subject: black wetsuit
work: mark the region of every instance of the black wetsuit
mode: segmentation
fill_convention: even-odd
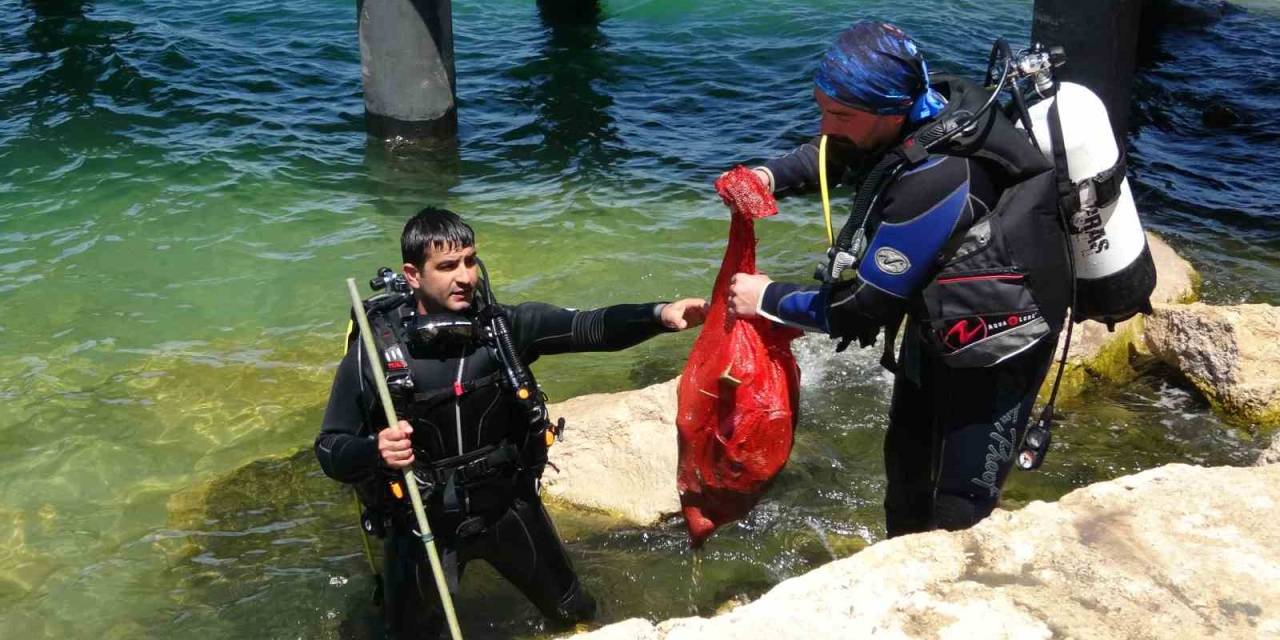
[[[538,495],[539,455],[546,456],[542,433],[530,433],[528,413],[497,380],[501,369],[492,346],[478,341],[442,342],[425,345],[410,344],[407,362],[412,369],[416,397],[396,397],[397,415],[414,426],[415,472],[439,480],[431,490],[424,490],[429,520],[449,576],[454,585],[469,559],[484,559],[531,600],[548,619],[563,625],[592,618],[596,603],[583,588]],[[364,348],[357,339],[339,365],[315,450],[324,472],[336,480],[357,485],[366,503],[373,503],[374,519],[384,527],[384,609],[392,637],[436,638],[444,621],[434,580],[406,498],[396,501],[387,490],[390,481],[404,476],[382,465],[375,434],[385,423]],[[622,350],[665,331],[657,318],[658,304],[618,305],[591,311],[575,311],[538,303],[525,303],[508,309],[513,342],[526,365],[543,355],[571,352]],[[489,473],[471,473],[468,480],[449,483],[434,470],[482,458],[492,462],[498,449],[519,452],[515,459],[493,464]],[[452,390],[460,380],[462,395],[435,391]]]
[[[953,368],[932,355],[922,345],[919,323],[908,320],[902,343],[884,451],[888,484],[885,504],[888,535],[893,536],[936,528],[959,529],[973,525],[993,510],[1018,448],[1027,420],[1051,359],[1056,332],[991,368]],[[760,313],[776,321],[837,336],[870,337],[887,324],[896,325],[904,315],[918,312],[920,290],[938,274],[940,253],[994,208],[1006,186],[987,161],[969,157],[934,155],[902,174],[883,191],[871,216],[880,224],[868,233],[868,248],[854,278],[836,283],[827,294],[817,285],[771,283],[762,297]],[[817,189],[818,148],[816,140],[765,164],[773,176],[775,193],[780,196]],[[829,149],[828,170],[833,183],[856,180],[859,163]]]

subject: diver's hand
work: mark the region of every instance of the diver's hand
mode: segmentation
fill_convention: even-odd
[[[772,281],[766,274],[755,274],[737,273],[731,278],[728,299],[728,308],[730,313],[741,318],[757,317],[759,305],[765,289]]]
[[[709,305],[705,299],[697,298],[686,298],[669,303],[663,306],[660,312],[660,321],[666,328],[678,331],[701,325],[705,320]]]
[[[393,469],[402,469],[411,465],[414,460],[412,445],[410,437],[413,430],[407,421],[401,420],[394,426],[382,430],[377,434],[378,448],[383,464]]]
[[[771,172],[763,167],[755,167],[751,169],[753,173],[771,194],[773,192],[774,188]],[[727,175],[728,171],[724,171],[717,177],[717,182],[722,179]]]

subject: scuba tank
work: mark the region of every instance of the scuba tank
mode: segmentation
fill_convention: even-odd
[[[1125,158],[1117,145],[1105,107],[1099,97],[1087,88],[1074,83],[1062,82],[1048,88],[1051,95],[1030,107],[1031,129],[1047,159],[1059,161],[1058,172],[1065,171],[1070,180],[1069,195],[1064,195],[1061,205],[1066,216],[1076,279],[1074,321],[1097,320],[1114,330],[1114,324],[1140,313],[1151,313],[1149,298],[1156,282],[1155,268],[1127,179]],[[1055,135],[1054,125],[1060,123],[1060,132]]]

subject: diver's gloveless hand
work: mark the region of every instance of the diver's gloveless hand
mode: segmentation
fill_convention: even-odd
[[[763,167],[755,167],[751,169],[754,174],[766,188],[770,192],[774,191],[773,177],[769,170]],[[728,171],[724,171],[717,179],[724,178]]]
[[[401,420],[394,426],[379,431],[377,439],[379,451],[383,464],[394,469],[402,469],[411,465],[414,460],[412,445],[410,437],[413,430],[408,422]]]
[[[697,298],[685,298],[664,305],[660,313],[660,318],[663,325],[669,329],[680,331],[703,324],[709,305],[705,299]]]
[[[743,318],[757,317],[761,299],[767,286],[773,281],[765,274],[757,274],[737,273],[731,278],[728,299],[728,306],[730,314]]]

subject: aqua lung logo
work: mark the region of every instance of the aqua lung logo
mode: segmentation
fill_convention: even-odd
[[[889,247],[882,247],[875,252],[874,257],[875,263],[878,269],[891,275],[899,275],[906,272],[911,266],[907,257],[899,251]]]
[[[938,332],[940,339],[951,353],[974,343],[1019,327],[1040,318],[1039,311],[1033,311],[1011,314],[1006,316],[970,317],[959,319],[945,329]]]

